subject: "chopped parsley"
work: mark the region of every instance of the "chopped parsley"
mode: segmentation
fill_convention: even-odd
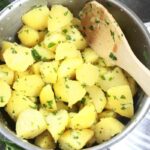
[[[63,29],[62,32],[66,34],[68,31],[67,29]]]
[[[0,102],[4,102],[4,97],[2,96],[0,96]]]
[[[101,75],[101,79],[103,80],[107,80],[106,79],[104,75]]]
[[[117,59],[117,57],[111,52],[109,56],[112,60],[116,61]]]
[[[50,109],[54,108],[51,106],[53,105],[53,101],[51,100],[49,101],[47,101],[47,105],[49,109]]]
[[[57,44],[53,42],[52,42],[48,44],[48,48],[51,48]]]
[[[88,27],[90,28],[89,29],[93,31],[94,30],[94,26],[92,25]]]
[[[17,53],[16,49],[12,47],[11,49],[13,54],[17,54]]]
[[[31,50],[32,56],[33,57],[35,61],[40,61],[41,60],[41,56],[39,54],[36,50],[37,49],[33,49]]]
[[[71,40],[72,39],[70,35],[66,35],[66,40]]]
[[[85,104],[86,100],[86,98],[82,98],[81,103],[84,104]]]
[[[122,94],[120,98],[122,99],[126,99],[127,98],[123,95]]]
[[[70,87],[66,84],[65,87],[68,88]]]
[[[111,30],[110,29],[110,33],[114,42],[115,42],[115,33]]]
[[[69,12],[70,11],[66,11],[64,14],[64,16],[67,16]]]
[[[105,21],[106,25],[109,25],[110,24],[106,19]]]
[[[97,24],[101,22],[100,21],[97,17],[95,20],[95,24],[96,22]]]

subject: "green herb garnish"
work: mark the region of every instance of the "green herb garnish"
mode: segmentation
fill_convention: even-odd
[[[110,29],[110,33],[114,42],[115,42],[115,33],[111,30]]]
[[[111,52],[109,56],[112,60],[116,61],[117,59],[117,57]]]
[[[39,54],[36,50],[37,49],[33,49],[31,50],[32,56],[33,57],[35,61],[40,61],[41,60],[41,56]]]
[[[48,48],[51,48],[57,44],[53,42],[52,42],[48,44]]]

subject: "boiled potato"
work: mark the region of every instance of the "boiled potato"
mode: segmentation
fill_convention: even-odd
[[[75,79],[76,74],[76,70],[82,63],[83,65],[83,61],[81,57],[75,57],[73,58],[68,58],[63,61],[62,62],[59,67],[58,70],[58,78],[68,77],[73,79],[74,77]]]
[[[75,17],[74,17],[72,21],[71,20],[72,25],[78,29],[78,30],[82,30],[81,20]]]
[[[16,132],[18,137],[25,139],[32,139],[39,135],[44,131],[47,129],[47,125],[44,119],[44,118],[40,112],[34,109],[28,109],[20,113],[20,115],[18,117],[16,124]]]
[[[87,87],[86,89],[87,93],[86,96],[87,94],[86,98],[87,97],[86,101],[92,102],[94,105],[97,113],[101,113],[105,107],[107,101],[106,100],[105,94],[104,93],[99,87],[95,86],[90,86],[92,87]]]
[[[54,96],[54,94],[52,88],[50,84],[48,84],[44,87],[43,88],[40,93],[40,102],[44,108],[48,109],[49,110],[53,111],[57,110],[57,107],[56,102]]]
[[[35,30],[27,26],[23,26],[18,33],[18,37],[22,44],[28,47],[32,47],[36,45],[37,43],[38,45],[39,39],[39,35],[38,31]]]
[[[97,114],[96,113],[95,108],[93,104],[89,104],[85,106],[78,112],[80,113],[77,113],[70,118],[70,120],[69,127],[73,129],[84,129],[89,128],[95,123]]]
[[[58,44],[57,49],[56,47],[56,51],[55,60],[61,60],[65,58],[72,58],[78,56],[80,56],[81,55],[79,51],[78,51],[76,47],[73,43],[66,42]]]
[[[82,53],[83,58],[86,64],[87,63],[96,63],[97,62],[99,57],[97,53],[92,49],[91,48],[88,48],[84,49],[84,51]]]
[[[101,119],[102,118],[106,118],[110,117],[117,118],[118,114],[113,111],[109,110],[106,110],[102,112],[97,116]]]
[[[97,84],[98,85],[102,88],[102,90],[106,91],[110,89],[112,87],[123,85],[128,85],[128,82],[123,73],[121,69],[117,67],[116,66],[113,70],[105,69],[108,71],[105,71],[107,72],[103,71],[103,67],[101,72],[101,67],[100,69],[99,76]]]
[[[69,116],[67,111],[65,110],[61,110],[56,113],[51,113],[47,116],[46,121],[48,125],[48,130],[51,134],[54,139],[55,142],[57,142],[57,141],[61,135],[64,131],[68,124],[69,120]]]
[[[72,14],[69,10],[69,9],[61,5],[53,5],[50,12],[48,19],[48,30],[51,32],[56,32],[61,30],[61,28],[71,23],[72,19],[73,19],[73,15]]]
[[[91,64],[83,64],[77,68],[76,73],[76,77],[78,81],[82,84],[90,86],[94,85],[98,79],[99,73],[98,68],[95,66]]]
[[[78,29],[72,26],[68,26],[66,27],[62,30],[65,36],[66,36],[66,40],[74,44],[77,48],[77,49],[82,50],[86,48],[87,47],[87,43],[85,39],[82,35]]]
[[[26,71],[28,67],[34,63],[33,56],[32,58],[31,50],[25,47],[19,45],[15,45],[17,46],[14,46],[10,48],[9,48],[6,50],[5,51],[3,55],[5,61],[7,66],[11,69],[15,71],[21,72]]]
[[[31,64],[30,71],[34,73],[32,74],[36,74],[39,75],[40,73],[40,67],[43,62],[42,61],[38,61],[40,62],[37,62],[32,65]]]
[[[39,42],[42,42],[43,41],[45,37],[47,32],[49,31],[45,30],[42,30],[44,31],[40,31],[38,32],[39,36]]]
[[[9,115],[12,119],[16,121],[20,113],[26,110],[27,109],[32,108],[37,109],[37,105],[33,102],[28,97],[21,94],[16,93],[18,92],[13,92],[11,97],[8,103],[5,108],[5,110]]]
[[[73,107],[72,106],[83,98],[86,92],[86,91],[78,81],[71,80],[64,78],[62,78],[58,80],[54,85],[54,89],[56,96],[62,100],[62,101],[67,102],[68,102],[69,107]]]
[[[57,79],[57,73],[59,62],[57,61],[53,61],[49,62],[43,62],[40,66],[40,70],[41,76],[44,82],[47,83],[56,83]]]
[[[132,94],[129,86],[127,85],[122,85],[124,86],[119,86],[110,88],[107,92],[108,101],[106,107],[108,109],[110,109],[119,114],[122,116],[129,118],[133,117],[134,113],[133,100]]]
[[[1,45],[0,56],[0,60],[3,61],[4,61],[3,54],[5,51],[5,50],[10,48],[14,46],[15,45],[17,44],[15,43],[14,43],[7,41],[2,41]]]
[[[94,132],[92,130],[88,129],[85,129],[81,130],[69,130],[65,131],[61,137],[60,137],[59,141],[59,145],[62,150],[78,150],[83,148],[90,139],[91,139],[94,134]]]
[[[45,37],[44,41],[43,42],[44,47],[53,52],[55,52],[56,48],[59,43],[67,41],[66,40],[66,39],[64,35],[60,33],[51,33],[53,34],[48,33]]]
[[[46,149],[55,149],[56,146],[52,137],[48,131],[46,131],[44,132],[35,138],[35,144],[40,147]]]
[[[15,72],[15,74],[14,81],[15,81],[24,76],[31,75],[32,75],[32,71],[31,73],[30,70],[27,70],[23,72]]]
[[[46,118],[52,111],[45,108],[46,107],[40,106],[40,109],[39,110],[42,115]]]
[[[11,96],[11,89],[7,82],[6,82],[2,80],[0,80],[0,107],[4,107],[8,102]]]
[[[47,28],[48,24],[48,20],[49,10],[47,6],[38,6],[40,7],[36,7],[28,12],[22,16],[22,20],[25,25],[27,25],[36,30],[45,30],[43,29]]]
[[[0,80],[2,80],[6,82],[10,85],[12,85],[14,78],[14,71],[10,69],[7,65],[0,65]]]
[[[98,122],[95,126],[95,135],[97,143],[101,143],[110,139],[117,134],[121,132],[122,132],[123,128],[124,130],[124,126],[121,122],[114,118],[110,117],[106,118],[102,118],[99,123]]]
[[[14,82],[13,89],[19,93],[21,93],[26,96],[39,96],[39,94],[41,90],[44,85],[44,83],[39,75],[26,75],[28,76],[24,76],[20,78]]]

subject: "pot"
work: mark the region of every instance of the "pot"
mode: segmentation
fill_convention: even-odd
[[[130,44],[133,51],[142,63],[150,69],[150,60],[146,59],[150,57],[150,38],[141,20],[128,8],[117,0],[97,0],[100,2],[110,11],[119,24],[123,31]],[[18,30],[22,25],[21,18],[22,15],[36,5],[42,5],[63,4],[71,9],[75,16],[78,16],[79,12],[87,1],[87,0],[45,0],[17,0],[0,12],[0,44],[2,40],[7,40],[12,41],[16,40],[16,34]],[[148,111],[150,104],[150,98],[147,97],[143,91],[139,88],[136,96],[134,101],[135,105],[135,116],[128,122],[124,131],[110,140],[101,144],[87,149],[92,150],[99,150],[107,148],[123,139],[126,135],[130,133],[143,118]],[[27,150],[41,150],[41,149],[24,140],[19,139],[15,134],[14,130],[14,126],[12,122],[7,119],[7,114],[1,109],[0,120],[0,133],[13,142]]]

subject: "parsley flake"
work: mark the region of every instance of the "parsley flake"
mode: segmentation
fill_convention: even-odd
[[[116,61],[117,59],[117,57],[111,52],[109,56],[112,60]]]

